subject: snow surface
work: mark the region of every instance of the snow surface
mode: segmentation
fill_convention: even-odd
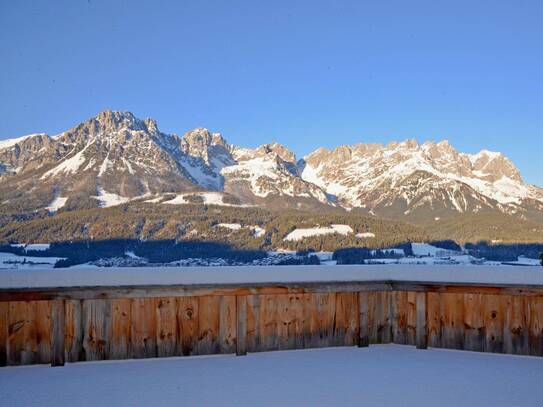
[[[41,269],[37,268],[23,272],[12,270],[0,270],[0,288],[98,286],[173,285],[218,284],[267,284],[317,282],[374,281],[415,281],[433,283],[500,284],[509,285],[543,285],[543,267],[448,265],[438,266],[413,264],[409,265],[348,265],[328,266],[324,265],[306,266],[235,266],[213,267],[118,267],[91,269],[79,266],[59,269]]]
[[[220,223],[215,226],[218,227],[234,230],[240,230],[242,226],[238,223]]]
[[[97,196],[91,196],[99,201],[101,208],[105,208],[122,204],[130,201],[130,198],[120,196],[114,193],[107,192],[103,188],[99,187]]]
[[[363,233],[359,233],[355,235],[355,237],[360,238],[374,238],[377,236],[373,233],[369,232],[365,232]]]
[[[12,407],[33,406],[51,407],[78,406],[277,406],[388,406],[448,407],[467,406],[509,407],[516,406],[530,407],[540,406],[543,398],[543,371],[541,358],[436,349],[418,350],[408,346],[392,345],[377,345],[366,348],[347,347],[256,353],[241,357],[223,355],[116,361],[82,362],[61,367],[37,366],[8,367],[0,369],[0,390],[3,405]]]
[[[411,243],[414,256],[436,256],[442,253],[455,252],[441,248],[425,243]]]
[[[95,142],[93,141],[88,144],[80,151],[73,156],[63,161],[58,165],[50,170],[46,172],[42,175],[41,179],[45,179],[45,178],[63,173],[65,174],[76,173],[78,170],[84,163],[86,159],[84,155],[85,151]]]
[[[69,198],[65,197],[57,196],[45,209],[52,213],[56,212],[65,205],[68,199]]]
[[[187,193],[179,194],[172,199],[160,203],[163,204],[192,204],[186,197],[194,196],[198,196],[202,198],[204,204],[209,205],[229,206],[244,207],[251,205],[239,205],[227,203],[223,202],[223,194],[218,192],[194,192],[192,193]],[[146,202],[151,202],[150,200]]]
[[[348,225],[334,224],[329,227],[322,227],[306,228],[296,229],[288,234],[283,240],[286,241],[298,241],[306,237],[324,235],[337,233],[343,235],[347,235],[353,233],[353,229]]]
[[[20,256],[10,253],[0,252],[0,275],[2,275],[8,269],[10,270],[17,269],[15,270],[40,269],[42,272],[45,267],[47,267],[51,269],[57,261],[61,259],[56,257],[42,257]],[[42,263],[40,264],[32,264],[34,263]],[[34,250],[41,250],[39,249],[31,249]],[[15,272],[20,273],[20,270]],[[2,278],[0,276],[0,282]]]

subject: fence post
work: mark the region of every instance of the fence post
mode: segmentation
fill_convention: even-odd
[[[368,307],[368,292],[364,292],[360,291],[358,296],[359,302],[359,330],[358,347],[369,347],[369,330]]]
[[[63,366],[65,363],[65,300],[56,300],[51,302],[51,353],[52,357],[51,362],[51,366]]]
[[[427,349],[428,341],[427,311],[427,292],[417,292],[416,295],[416,345],[417,349]]]
[[[236,355],[238,356],[247,355],[247,296],[236,296]]]

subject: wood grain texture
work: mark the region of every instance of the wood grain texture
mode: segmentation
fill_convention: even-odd
[[[177,317],[181,350],[181,354],[185,356],[193,355],[197,354],[197,349],[199,330],[199,302],[197,297],[182,297],[177,299],[177,304],[178,308],[177,313]]]
[[[111,301],[111,325],[109,343],[109,359],[125,359],[130,357],[131,341],[131,317],[132,299],[116,299]]]
[[[428,346],[428,293],[420,292],[416,294],[416,336],[415,340],[417,349],[426,349]]]
[[[486,334],[484,323],[484,309],[483,305],[484,301],[482,294],[464,294],[464,340],[463,349],[471,351],[484,351]]]
[[[359,306],[359,336],[358,347],[369,347],[369,338],[370,334],[369,323],[369,296],[368,292],[360,292],[358,296]]]
[[[83,346],[84,360],[90,361],[107,359],[109,355],[109,347],[110,309],[110,300],[82,300],[81,315],[83,331],[83,339],[82,344]]]
[[[148,358],[157,356],[157,339],[156,308],[157,299],[151,298],[146,298],[142,299],[132,299],[131,303],[130,320],[131,324],[130,337],[130,353],[133,358]]]
[[[248,324],[247,301],[247,296],[237,296],[236,299],[236,355],[241,356],[247,354],[247,342]]]
[[[65,363],[65,304],[63,300],[58,300],[54,301],[51,301],[51,318],[50,316],[51,324],[51,343],[49,347],[51,351],[50,357],[52,366],[63,366]]]
[[[485,334],[483,350],[486,352],[499,353],[504,353],[504,329],[506,305],[507,296],[499,295],[485,295],[483,300],[484,304],[482,310],[485,329]]]
[[[157,341],[156,339],[157,353],[157,357],[168,357],[181,355],[179,340],[179,333],[177,317],[177,302],[175,298],[171,297],[160,298],[155,301],[156,307],[156,323]]]
[[[116,359],[254,352],[289,349],[394,343],[478,351],[543,356],[543,296],[532,289],[527,290],[471,286],[463,293],[460,286],[426,286],[418,284],[329,284],[305,288],[299,285],[203,291],[209,295],[186,296],[190,290],[182,291],[180,295],[156,296],[153,288],[149,288],[144,297],[119,297],[121,291],[103,298],[59,300],[32,300],[0,302],[0,364],[62,363],[62,354],[69,363],[84,360]],[[159,293],[170,292],[160,287]]]
[[[82,302],[81,300],[65,300],[65,336],[66,358],[67,362],[73,363],[74,362],[85,360],[85,356],[83,346],[83,335]]]

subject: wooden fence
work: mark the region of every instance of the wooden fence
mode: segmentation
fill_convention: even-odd
[[[0,366],[42,363],[62,365],[66,362],[98,360],[238,353],[337,346],[363,346],[388,343],[415,345],[419,348],[432,347],[543,356],[543,286],[501,286],[389,282],[340,282],[273,285],[154,286],[0,290]]]

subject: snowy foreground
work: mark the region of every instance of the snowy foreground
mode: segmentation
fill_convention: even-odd
[[[540,406],[543,399],[543,359],[533,357],[502,355],[432,349],[424,351],[405,346],[391,345],[380,345],[367,348],[335,348],[261,353],[238,357],[232,355],[100,362],[85,362],[54,368],[46,366],[32,366],[0,368],[0,390],[3,405],[10,406],[146,406],[156,405],[167,406],[230,406],[253,405],[257,406],[354,405],[377,406],[490,406],[495,407],[528,406]]]
[[[343,282],[400,281],[435,283],[455,283],[505,285],[532,285],[543,286],[543,268],[537,267],[520,268],[513,266],[465,266],[457,265],[438,267],[423,265],[398,266],[384,265],[343,265],[339,266],[294,266],[198,267],[177,267],[163,268],[143,267],[79,268],[18,270],[14,269],[0,270],[0,289],[62,287],[162,285],[193,285],[204,284],[208,285],[235,284],[268,284],[325,282]]]

